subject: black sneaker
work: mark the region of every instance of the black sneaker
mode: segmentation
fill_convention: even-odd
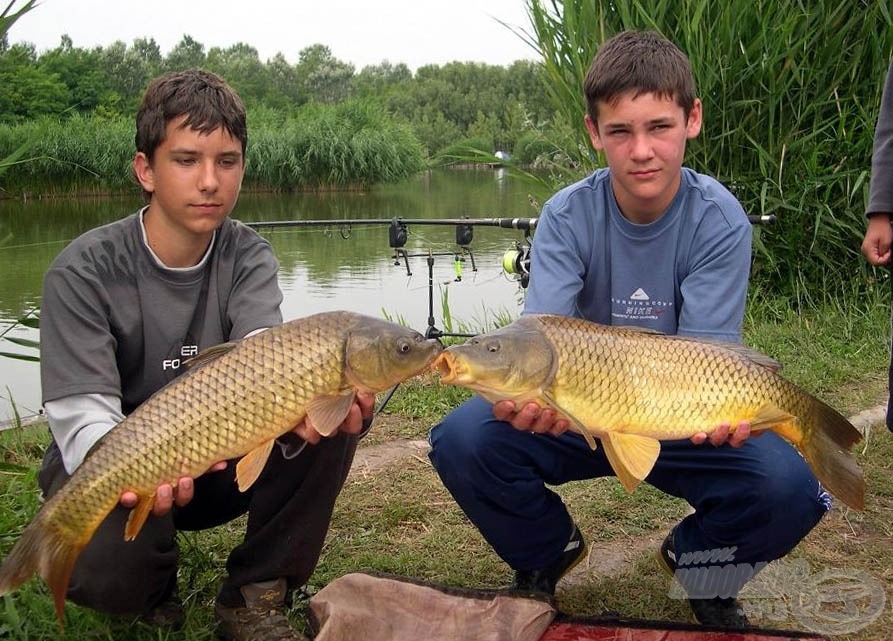
[[[542,570],[526,571],[515,571],[514,580],[509,589],[519,591],[543,593],[554,596],[558,580],[565,575],[585,557],[586,547],[585,542],[579,530],[575,525],[571,536],[558,562],[551,567]]]
[[[703,599],[688,599],[689,604],[696,619],[701,625],[733,629],[744,629],[749,627],[749,622],[743,609],[736,598],[728,598],[715,597]],[[664,539],[659,549],[658,559],[660,564],[669,575],[675,576],[677,565],[674,542],[675,526]]]

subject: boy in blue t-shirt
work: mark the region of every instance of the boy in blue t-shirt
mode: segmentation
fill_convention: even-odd
[[[583,83],[588,106],[585,122],[593,147],[605,155],[607,167],[558,192],[543,206],[531,254],[530,283],[524,312],[575,316],[606,324],[639,326],[667,333],[740,343],[751,254],[751,231],[748,219],[735,197],[717,181],[682,166],[686,142],[700,133],[703,116],[687,57],[658,33],[628,31],[606,41],[597,54]],[[750,425],[722,425],[708,436],[700,433],[690,440],[663,442],[659,458],[647,481],[668,494],[686,499],[695,510],[668,533],[659,554],[666,569],[675,573],[678,559],[708,559],[693,567],[709,574],[711,554],[690,554],[722,550],[721,565],[736,564],[735,585],[722,584],[721,595],[689,564],[677,576],[687,591],[695,618],[704,625],[740,628],[749,623],[735,596],[747,580],[768,562],[784,556],[820,521],[831,501],[797,451],[774,433],[749,439]],[[515,570],[514,589],[554,593],[557,580],[584,557],[584,540],[559,496],[545,486],[614,474],[601,447],[595,452],[550,409],[504,401],[492,406],[477,396],[450,414],[430,432],[432,461],[446,487],[503,560]]]

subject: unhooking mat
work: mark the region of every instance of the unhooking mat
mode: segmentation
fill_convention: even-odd
[[[477,590],[450,588],[397,576],[375,573],[355,572],[335,579],[311,598],[309,604],[311,623],[316,634],[315,641],[829,641],[826,637],[799,632],[753,629],[738,631],[711,630],[698,626],[678,623],[620,619],[615,617],[583,618],[564,617],[556,610],[554,600],[546,596],[498,590]]]

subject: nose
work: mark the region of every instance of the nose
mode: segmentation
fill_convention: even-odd
[[[198,187],[203,192],[213,192],[217,190],[219,183],[219,179],[217,174],[218,168],[217,164],[212,160],[207,160],[201,163],[198,179]]]
[[[631,143],[631,157],[636,160],[648,160],[652,155],[652,147],[649,136],[643,133],[638,133],[633,135]]]

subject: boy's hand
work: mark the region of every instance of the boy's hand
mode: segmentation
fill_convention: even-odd
[[[519,409],[513,401],[499,401],[493,405],[493,414],[499,420],[510,423],[515,429],[556,436],[563,434],[569,428],[570,424],[566,419],[558,418],[556,412],[549,408],[540,408],[538,404],[530,402],[524,405]]]
[[[891,256],[891,244],[893,244],[893,230],[890,215],[879,213],[871,217],[860,249],[870,264],[877,266],[889,263]]]
[[[357,394],[355,402],[344,421],[332,434],[343,432],[350,434],[359,434],[363,427],[363,420],[372,418],[375,400],[375,394]],[[319,443],[323,437],[313,426],[311,419],[308,417],[292,430],[298,436],[309,444],[314,445]]]
[[[183,507],[191,501],[194,495],[194,479],[188,476],[179,478],[176,488],[169,484],[160,484],[156,490],[155,499],[152,512],[155,516],[161,517],[167,514],[174,506]],[[121,494],[120,504],[126,508],[134,508],[140,499],[136,493],[128,491]],[[226,469],[227,462],[223,461],[215,464],[205,473]]]
[[[719,446],[726,443],[733,447],[740,447],[751,435],[751,427],[749,421],[741,421],[733,432],[729,423],[724,423],[717,427],[714,431],[709,434],[702,432],[693,435],[690,440],[694,443],[699,445],[708,441],[715,446]]]

